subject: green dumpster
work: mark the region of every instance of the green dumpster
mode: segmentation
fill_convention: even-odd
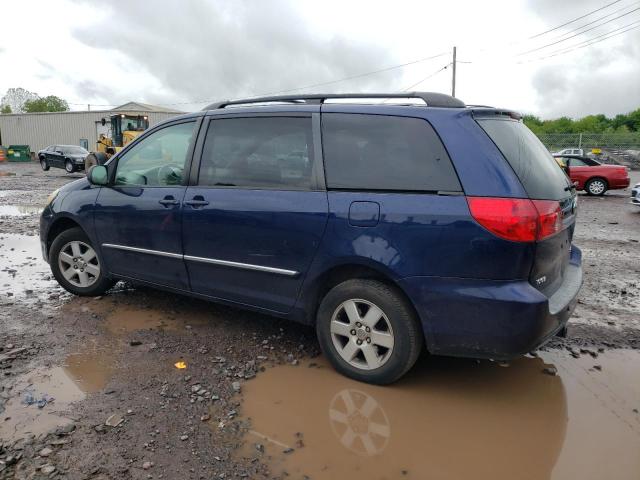
[[[7,157],[10,162],[27,162],[31,161],[31,157],[30,148],[28,145],[9,145],[7,151]]]

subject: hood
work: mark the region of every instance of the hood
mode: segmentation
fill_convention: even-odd
[[[82,177],[82,178],[66,184],[59,189],[59,194],[68,194],[69,192],[91,188],[91,184],[89,182],[86,177]]]

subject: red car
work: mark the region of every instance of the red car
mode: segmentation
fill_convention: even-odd
[[[564,155],[555,158],[568,174],[572,182],[576,184],[576,189],[585,191],[591,195],[603,195],[608,189],[623,189],[628,187],[630,183],[629,170],[626,166],[602,164],[595,160],[589,157],[576,155]]]

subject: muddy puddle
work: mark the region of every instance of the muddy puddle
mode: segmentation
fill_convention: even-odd
[[[37,437],[73,423],[73,404],[84,399],[88,393],[97,392],[104,388],[113,371],[113,360],[107,352],[91,349],[86,350],[68,356],[63,365],[49,368],[39,368],[17,378],[10,391],[10,397],[4,406],[4,410],[0,415],[0,439],[12,442],[32,435]]]
[[[19,216],[38,215],[42,212],[42,208],[38,206],[32,206],[10,205],[0,205],[0,216]]]
[[[6,297],[23,296],[44,296],[54,291],[61,293],[61,289],[52,277],[48,264],[43,260],[38,236],[32,236],[8,234],[0,234],[0,296]]]
[[[505,367],[494,363],[445,358],[433,358],[424,360],[402,381],[390,387],[376,387],[352,381],[336,374],[324,360],[313,360],[313,365],[283,366],[270,369],[244,386],[243,414],[250,419],[251,427],[240,455],[252,458],[260,457],[270,465],[274,473],[286,472],[293,478],[334,479],[338,478],[361,479],[424,478],[445,479],[639,479],[640,475],[640,414],[633,411],[640,408],[640,351],[613,351],[602,354],[596,359],[586,356],[576,359],[558,351],[544,353],[544,358],[522,358]],[[553,364],[559,375],[550,375],[542,371]]]

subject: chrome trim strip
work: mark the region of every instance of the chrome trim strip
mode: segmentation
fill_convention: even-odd
[[[139,253],[154,255],[191,261],[249,270],[259,271],[288,276],[297,276],[299,272],[291,270],[265,266],[216,259],[185,255],[174,253],[120,245],[104,243],[102,247],[115,249]]]
[[[221,260],[217,259],[200,257],[185,255],[184,258],[186,260],[217,265],[259,271],[289,276],[296,276],[299,272],[290,270],[244,263]]]
[[[135,247],[126,246],[113,244],[105,244],[107,243],[101,245],[103,247],[122,250],[134,252],[154,255],[172,258],[184,259],[182,254],[167,252],[146,249]]]

